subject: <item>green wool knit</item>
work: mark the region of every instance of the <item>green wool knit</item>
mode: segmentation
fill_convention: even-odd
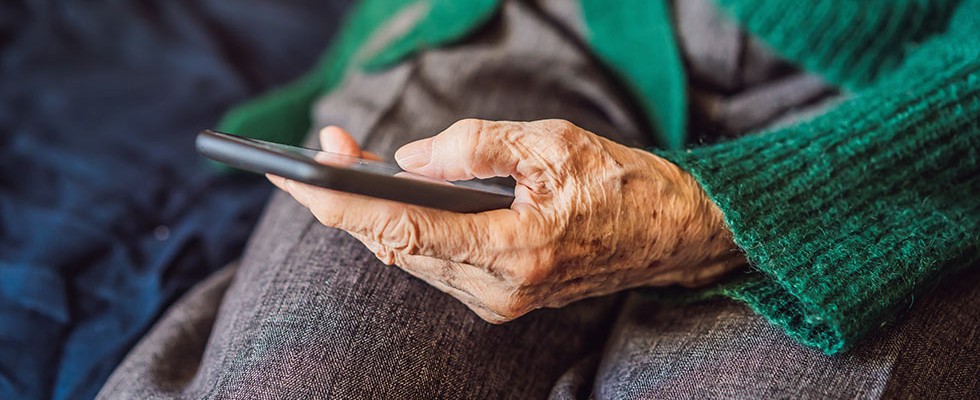
[[[657,152],[692,173],[720,208],[752,267],[752,272],[737,282],[709,290],[741,300],[802,343],[832,354],[845,350],[863,336],[891,320],[943,277],[980,262],[980,44],[980,0],[717,0],[742,26],[768,43],[781,56],[853,92],[849,100],[823,115],[799,124],[706,147]],[[306,133],[312,100],[338,83],[349,67],[382,68],[425,48],[450,43],[477,28],[492,16],[499,0],[367,0],[356,9],[332,49],[315,70],[298,82],[228,113],[221,129],[262,137],[284,131],[298,137]],[[621,2],[581,1],[592,51],[629,88],[649,118],[661,143],[672,150],[683,140],[683,77],[663,0],[632,0]],[[372,32],[403,8],[424,5],[427,16],[384,50],[360,62],[356,59]],[[629,13],[614,8],[628,4]]]
[[[949,19],[950,2],[936,2],[938,10],[922,10],[927,2],[895,1],[897,12],[847,10],[846,14],[824,2],[795,2],[788,7],[762,6],[779,2],[725,0],[737,16],[747,15],[746,26],[788,56],[812,67],[825,66],[829,78],[858,89],[853,98],[822,116],[801,124],[716,145],[662,154],[692,173],[722,210],[738,244],[757,273],[726,291],[786,330],[792,338],[832,354],[848,348],[860,337],[890,320],[941,277],[980,262],[980,41],[980,0],[962,1]],[[914,29],[946,31],[915,44],[927,34]],[[852,6],[855,2],[835,0],[835,4]]]

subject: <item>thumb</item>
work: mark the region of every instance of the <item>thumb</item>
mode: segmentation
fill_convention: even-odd
[[[508,138],[508,131],[522,129],[522,123],[487,121],[472,119],[466,119],[455,123],[444,131],[435,136],[407,144],[395,152],[395,159],[403,169],[436,179],[453,180],[483,179],[493,177],[513,176],[520,181],[521,177],[530,175],[530,170],[538,167],[533,164],[533,157],[523,157]]]

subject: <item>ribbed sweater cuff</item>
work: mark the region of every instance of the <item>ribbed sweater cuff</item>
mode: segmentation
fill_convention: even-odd
[[[915,68],[813,120],[796,126],[686,151],[659,153],[691,173],[721,208],[738,244],[758,274],[728,293],[745,302],[798,341],[832,354],[848,348],[855,340],[892,317],[898,309],[907,307],[923,284],[956,267],[976,262],[980,237],[980,205],[975,195],[980,187],[980,126],[980,78],[977,61],[945,58],[942,69],[930,68],[928,75]]]

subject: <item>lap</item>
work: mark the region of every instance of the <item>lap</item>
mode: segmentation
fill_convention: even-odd
[[[269,217],[278,221],[261,227],[255,243],[242,264],[219,315],[210,347],[220,350],[202,364],[222,367],[210,369],[215,374],[199,380],[210,385],[218,383],[223,397],[261,393],[273,397],[300,397],[330,395],[341,397],[457,398],[465,396],[490,397],[547,391],[557,369],[599,345],[615,305],[611,298],[588,301],[563,310],[543,310],[513,324],[496,326],[485,323],[452,298],[395,268],[381,264],[361,244],[345,233],[319,225],[289,199],[280,198],[273,202]],[[260,243],[280,242],[283,235],[289,236],[289,248],[265,249]],[[295,225],[282,230],[283,219],[298,221]]]

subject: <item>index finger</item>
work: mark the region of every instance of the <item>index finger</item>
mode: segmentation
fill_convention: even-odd
[[[314,215],[322,224],[368,237],[394,250],[411,255],[421,255],[484,267],[492,270],[498,267],[497,254],[503,254],[520,237],[522,223],[518,212],[510,209],[501,209],[478,213],[458,213],[417,206],[322,188],[270,175],[270,180],[312,211]]]

